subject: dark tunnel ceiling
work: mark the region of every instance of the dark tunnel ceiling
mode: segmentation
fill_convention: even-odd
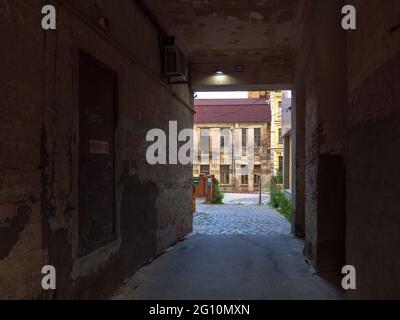
[[[169,34],[175,35],[180,45],[189,56],[192,63],[213,63],[217,60],[223,62],[267,62],[273,64],[291,63],[293,59],[293,51],[292,44],[293,34],[296,30],[296,17],[302,0],[146,0],[145,2],[161,24]]]

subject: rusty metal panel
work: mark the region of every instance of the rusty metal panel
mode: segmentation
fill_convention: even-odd
[[[116,74],[86,54],[81,53],[79,67],[79,256],[84,256],[95,250],[112,242],[115,238],[115,191],[114,149],[115,145],[116,101],[115,97],[116,91]]]

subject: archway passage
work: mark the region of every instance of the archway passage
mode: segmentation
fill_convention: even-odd
[[[225,92],[196,92],[194,104],[194,145],[193,178],[194,198],[193,231],[182,243],[172,247],[149,265],[141,269],[120,287],[113,299],[258,299],[343,299],[342,292],[319,277],[303,257],[304,242],[292,237],[291,175],[290,164],[291,110],[292,106],[291,91],[229,91]],[[287,164],[284,169],[284,153]]]
[[[227,92],[196,92],[194,104],[194,158],[193,169],[194,195],[196,199],[193,232],[203,234],[240,234],[255,235],[290,234],[290,185],[284,191],[283,174],[283,128],[285,124],[285,132],[289,133],[291,126],[290,115],[282,125],[282,114],[291,111],[291,91],[229,91]],[[273,201],[278,202],[278,197],[284,198],[287,208],[282,208],[282,215],[267,207]],[[286,176],[290,176],[290,172],[285,171]],[[279,208],[280,203],[276,203],[275,207]]]

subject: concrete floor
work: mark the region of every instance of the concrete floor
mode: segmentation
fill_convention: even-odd
[[[212,300],[216,299],[225,300],[230,299],[234,300],[293,299],[341,299],[343,295],[311,271],[302,254],[303,242],[288,235],[273,236],[245,235],[194,235],[180,243],[148,265],[139,270],[135,275],[124,283],[112,299],[187,300]]]

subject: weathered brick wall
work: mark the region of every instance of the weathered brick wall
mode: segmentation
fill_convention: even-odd
[[[2,1],[0,8],[2,14],[9,12],[9,21],[5,22],[7,29],[1,28],[2,36],[10,38],[10,45],[1,47],[1,55],[7,58],[0,77],[5,80],[1,87],[1,145],[9,154],[3,153],[1,167],[1,227],[8,231],[8,244],[0,261],[0,296],[9,298],[50,297],[42,294],[40,287],[41,267],[48,262],[57,268],[57,289],[52,298],[75,298],[106,297],[125,278],[147,261],[191,231],[191,166],[151,166],[146,163],[146,150],[149,145],[145,140],[148,130],[158,127],[168,132],[168,120],[178,120],[179,129],[191,127],[193,122],[190,91],[187,85],[169,86],[160,77],[161,62],[158,32],[139,8],[130,0],[119,1],[118,6],[109,1],[56,1],[58,18],[57,31],[44,32],[40,27],[41,15],[36,1],[21,1]],[[85,51],[118,72],[118,115],[116,151],[117,214],[120,227],[121,242],[117,250],[108,252],[106,259],[95,256],[80,265],[72,258],[76,247],[77,204],[76,199],[77,160],[73,140],[76,126],[78,49]],[[99,28],[98,19],[102,15],[109,20],[110,29],[106,32]],[[19,41],[11,42],[16,37]]]
[[[351,1],[357,9],[357,30],[348,34],[349,104],[347,155],[347,234],[346,241],[347,263],[355,266],[357,271],[357,290],[347,293],[351,298],[400,298],[400,256],[399,252],[400,236],[399,230],[400,220],[398,200],[400,175],[399,165],[400,161],[399,144],[400,146],[400,49],[400,2],[387,0],[383,1]]]

